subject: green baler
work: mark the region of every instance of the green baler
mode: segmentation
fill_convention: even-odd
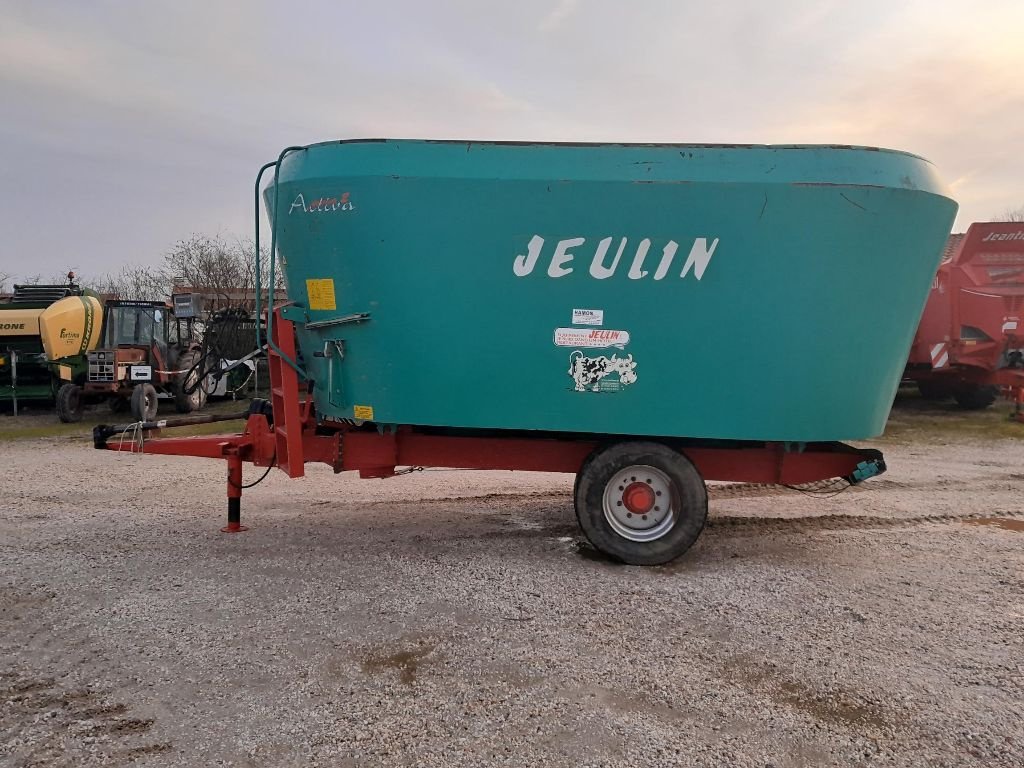
[[[53,400],[62,381],[80,380],[84,376],[86,363],[85,353],[94,346],[99,336],[101,320],[99,300],[75,284],[60,285],[16,285],[11,301],[0,304],[0,401],[28,401]]]

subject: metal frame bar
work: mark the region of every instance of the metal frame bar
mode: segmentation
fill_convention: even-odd
[[[301,441],[303,463],[328,463],[336,472],[357,471],[368,477],[385,477],[393,475],[397,466],[425,466],[456,469],[536,471],[576,473],[588,455],[609,440],[591,439],[525,438],[496,436],[472,437],[421,434],[410,430],[387,433],[340,428],[330,434],[316,434],[306,422]],[[705,480],[793,485],[849,475],[873,453],[838,443],[809,447],[802,451],[788,450],[784,443],[771,443],[756,447],[718,448],[682,446],[677,449],[692,462]],[[237,454],[241,461],[265,467],[275,462],[273,431],[263,414],[249,415],[245,429],[241,434],[188,437],[159,437],[159,429],[152,429],[143,444],[105,442],[98,446],[110,450],[224,459]],[[163,428],[175,425],[161,421]]]
[[[303,151],[308,147],[295,145],[287,147],[280,153],[276,161],[264,164],[260,169],[255,182],[254,205],[255,236],[254,240],[256,267],[255,271],[256,283],[255,310],[257,318],[261,317],[260,299],[261,295],[260,246],[260,185],[264,172],[270,168],[274,167],[274,202],[271,214],[271,238],[268,293],[268,304],[266,337],[268,346],[276,352],[284,362],[296,371],[303,379],[307,378],[305,372],[274,343],[271,332],[274,316],[275,267],[276,261],[277,227],[279,204],[279,177],[280,165],[287,154],[296,151]],[[257,346],[261,346],[259,335],[259,326],[257,322]]]

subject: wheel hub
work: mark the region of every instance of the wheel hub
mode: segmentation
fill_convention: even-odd
[[[630,513],[643,515],[652,510],[655,505],[655,492],[652,487],[643,482],[634,482],[627,487],[623,493],[623,504]]]
[[[678,503],[672,483],[668,476],[658,468],[647,465],[633,465],[618,471],[608,480],[603,496],[603,510],[607,521],[617,534],[631,541],[644,542],[656,540],[668,533],[674,526],[678,517]]]

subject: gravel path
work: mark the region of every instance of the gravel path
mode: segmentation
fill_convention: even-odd
[[[4,476],[0,508],[0,765],[471,766],[1024,766],[1024,515],[1024,442],[886,446],[890,474],[832,499],[755,486],[712,486],[710,525],[690,554],[670,567],[647,569],[611,565],[583,545],[572,515],[570,476],[492,472],[424,472],[384,481],[363,481],[316,467],[300,482],[276,472],[242,499],[246,534],[223,536],[223,465],[206,460],[103,454],[84,443],[41,439],[0,442]]]

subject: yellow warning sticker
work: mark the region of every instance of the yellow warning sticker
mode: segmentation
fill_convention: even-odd
[[[367,420],[372,421],[374,418],[373,406],[358,405],[354,405],[354,418],[362,420]]]
[[[334,284],[333,279],[328,278],[324,279],[307,279],[306,284],[310,310],[336,310],[336,304]]]

